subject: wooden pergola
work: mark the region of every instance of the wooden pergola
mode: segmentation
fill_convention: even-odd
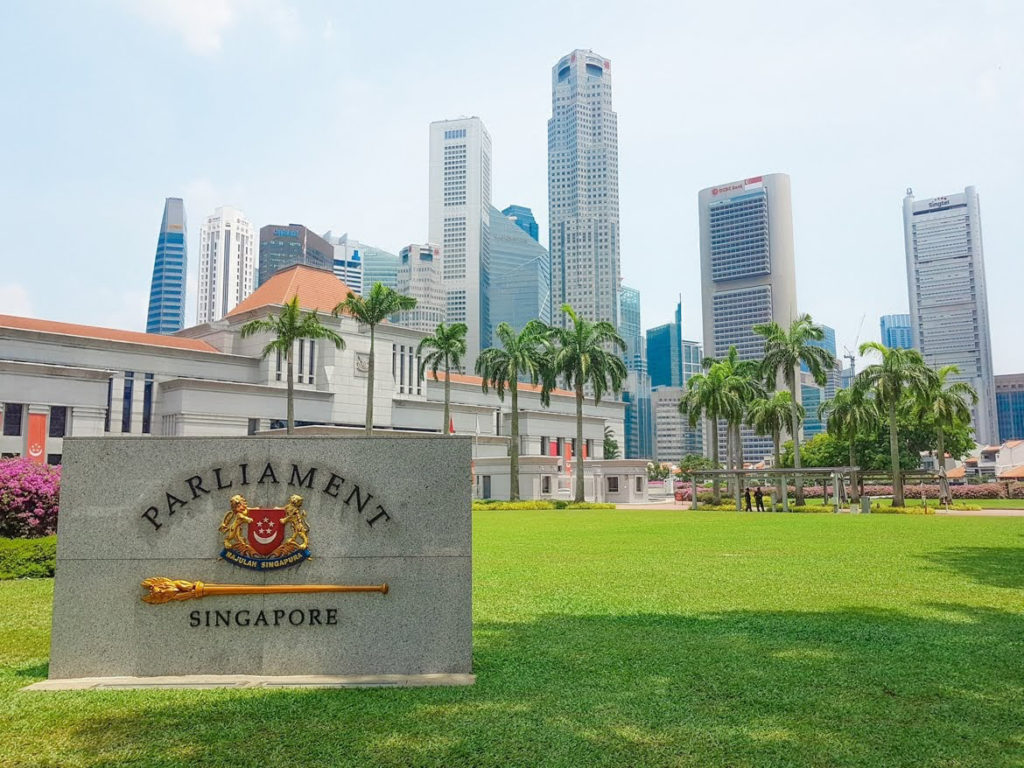
[[[757,483],[775,490],[774,481],[779,480],[782,488],[787,489],[787,479],[808,478],[820,480],[826,486],[831,479],[833,490],[833,500],[835,512],[840,512],[840,495],[837,491],[841,486],[844,477],[861,471],[859,467],[848,467],[803,468],[798,471],[792,468],[768,469],[741,469],[697,470],[692,473],[692,496],[691,509],[698,510],[698,480],[702,478],[722,478],[735,480],[734,497],[737,509],[742,509],[742,488],[746,479],[763,482]],[[789,512],[788,494],[783,490],[781,501],[783,512]],[[771,495],[772,512],[776,510],[774,495]]]

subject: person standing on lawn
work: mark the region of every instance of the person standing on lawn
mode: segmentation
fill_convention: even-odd
[[[751,492],[749,487],[746,487],[744,495],[745,507],[745,511],[752,511],[751,500]]]
[[[763,492],[760,486],[758,486],[755,491],[754,496],[756,504],[756,509],[760,512],[764,512],[765,510],[763,498]]]

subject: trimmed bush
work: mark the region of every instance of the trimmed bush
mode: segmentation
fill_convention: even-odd
[[[60,467],[40,464],[25,458],[0,460],[0,536],[32,538],[51,535],[56,533],[61,472]]]
[[[0,580],[24,578],[44,578],[53,577],[55,569],[56,536],[30,539],[14,539],[0,538]]]
[[[896,514],[919,515],[934,515],[936,511],[934,507],[896,507],[885,505],[872,505],[871,510],[872,514]]]
[[[472,509],[476,511],[485,510],[511,511],[522,510],[551,510],[574,509],[616,509],[615,504],[609,503],[595,503],[589,502],[575,503],[563,500],[550,501],[546,500],[525,500],[516,502],[491,499],[487,500],[474,500]]]

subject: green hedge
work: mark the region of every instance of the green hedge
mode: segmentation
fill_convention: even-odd
[[[0,538],[0,580],[23,578],[45,578],[54,576],[56,549],[56,536],[51,536],[33,539],[10,539]]]
[[[567,509],[615,509],[615,505],[610,503],[594,503],[588,502],[576,503],[560,500],[556,501],[540,500],[507,501],[499,500],[473,500],[472,507],[473,511],[484,510],[513,511],[518,510],[544,510]]]

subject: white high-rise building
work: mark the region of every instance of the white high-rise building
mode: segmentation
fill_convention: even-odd
[[[774,321],[786,329],[797,316],[793,227],[789,175],[777,173],[740,180],[700,190],[698,198],[700,234],[704,355],[718,359],[726,357],[734,344],[741,360],[763,357],[764,339],[753,332],[752,325]],[[772,453],[772,440],[755,435],[752,430],[743,430],[744,459],[757,461]],[[793,393],[799,401],[800,391]]]
[[[910,314],[914,348],[920,351],[926,363],[936,369],[952,364],[958,367],[959,375],[949,378],[970,383],[978,393],[979,403],[971,410],[976,440],[983,445],[999,442],[982,241],[979,198],[974,186],[967,186],[963,193],[916,201],[910,189],[903,201],[904,228]]]
[[[333,273],[355,293],[363,295],[364,269],[362,257],[362,246],[358,241],[350,240],[347,233],[336,238],[330,230],[322,235],[334,248],[333,261]]]
[[[617,141],[617,115],[612,109],[611,61],[588,50],[576,50],[559,60],[552,70],[552,116],[548,122],[549,222],[553,322],[565,324],[568,319],[558,310],[566,302],[587,319],[611,321],[618,328],[618,292],[620,284],[620,248]]]
[[[227,206],[217,208],[213,214],[207,217],[200,230],[200,251],[197,320],[198,324],[213,322],[220,319],[255,290],[257,271],[257,253],[254,246],[254,233],[252,224],[240,210]]]
[[[446,295],[442,272],[442,261],[440,249],[437,245],[428,243],[421,245],[413,244],[402,248],[399,254],[399,263],[397,277],[397,292],[415,298],[417,302],[416,308],[398,313],[396,322],[400,325],[427,333],[433,333],[438,325],[445,320],[446,304]]]
[[[473,117],[433,122],[430,126],[429,209],[428,240],[441,246],[443,276],[446,294],[446,317],[448,322],[464,322],[468,326],[466,366],[471,369],[481,349],[489,346],[491,337],[489,310],[490,275],[489,216],[491,196],[491,139],[480,118]]]

